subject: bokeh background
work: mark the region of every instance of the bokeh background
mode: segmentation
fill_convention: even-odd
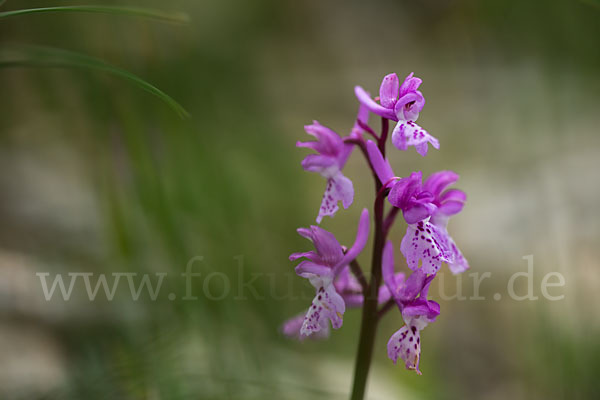
[[[450,223],[453,235],[476,273],[491,272],[478,291],[484,300],[446,299],[460,288],[466,297],[474,296],[472,277],[443,274],[443,284],[431,290],[443,309],[438,321],[423,332],[422,377],[393,364],[386,358],[385,343],[402,324],[399,312],[390,313],[379,327],[369,399],[591,399],[600,393],[599,239],[600,101],[600,9],[598,1],[482,1],[470,0],[382,1],[176,0],[168,2],[133,0],[126,4],[183,12],[190,16],[189,24],[170,24],[134,17],[88,14],[39,14],[0,20],[0,47],[39,44],[90,54],[138,75],[171,95],[192,114],[183,120],[159,100],[116,76],[80,69],[0,68],[0,397],[4,399],[344,399],[349,394],[361,312],[349,309],[342,328],[327,341],[298,343],[284,338],[278,329],[283,320],[304,310],[312,296],[310,285],[295,276],[288,255],[311,247],[294,229],[314,223],[324,184],[319,176],[303,172],[299,163],[307,153],[293,145],[306,137],[302,127],[314,118],[344,134],[351,129],[358,106],[352,90],[357,83],[375,93],[385,73],[417,73],[427,102],[418,122],[441,140],[441,149],[422,158],[414,152],[389,151],[393,167],[400,174],[451,169],[462,175],[458,185],[470,196],[464,211]],[[112,302],[102,294],[90,302],[80,282],[69,301],[44,299],[37,272],[169,273],[155,302],[143,294],[134,302],[123,280]],[[348,245],[353,240],[360,209],[373,203],[372,182],[359,152],[354,153],[345,171],[358,189],[353,206],[321,224]],[[526,255],[534,257],[533,291],[538,301],[517,301],[508,297],[507,282],[513,273],[527,271]],[[194,301],[181,301],[186,289],[181,274],[192,256],[205,257],[193,267],[203,275],[193,280]],[[566,285],[549,289],[563,300],[551,301],[542,297],[540,282],[549,271],[562,273]],[[77,3],[9,0],[2,10]],[[391,234],[398,243],[404,230],[400,223]],[[528,284],[519,277],[516,291],[525,294]],[[366,266],[370,257],[367,250],[359,259]]]

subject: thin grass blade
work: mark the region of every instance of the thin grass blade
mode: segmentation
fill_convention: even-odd
[[[98,6],[86,5],[84,6],[70,6],[48,7],[23,9],[0,12],[0,18],[5,18],[30,14],[41,13],[97,13],[141,17],[159,20],[161,21],[175,23],[185,23],[189,22],[189,18],[187,14],[176,12],[168,12],[145,8],[118,6]],[[0,6],[5,2],[0,0]]]
[[[116,67],[96,58],[79,53],[57,48],[36,46],[24,46],[20,47],[7,48],[0,50],[0,68],[15,67],[43,67],[66,68],[78,68],[105,72],[119,77],[134,84],[144,90],[154,95],[163,101],[168,105],[182,118],[189,117],[189,113],[178,103],[171,97],[158,88],[139,77],[123,69]]]

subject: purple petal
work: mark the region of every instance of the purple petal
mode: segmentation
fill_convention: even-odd
[[[406,78],[400,88],[399,93],[399,98],[395,105],[395,112],[399,120],[403,119],[417,121],[420,111],[424,108],[425,100],[421,92],[417,90],[421,83],[421,79],[414,77],[412,72]]]
[[[304,158],[301,164],[304,170],[311,172],[323,173],[330,168],[337,165],[338,159],[332,156],[326,156],[319,154],[310,154]]]
[[[387,286],[383,285],[384,286],[380,286],[378,293],[378,304],[383,304],[390,300],[392,298],[392,294]]]
[[[360,103],[366,106],[369,110],[375,114],[391,120],[397,121],[397,118],[393,110],[393,109],[386,108],[379,104],[375,102],[365,90],[359,86],[355,86],[355,94]]]
[[[399,92],[399,96],[403,96],[411,92],[417,91],[422,82],[421,78],[414,77],[414,72],[411,72],[405,79],[400,88]]]
[[[341,246],[333,234],[317,226],[311,226],[312,234],[312,240],[316,249],[320,259],[324,261],[326,265],[335,265],[343,256],[343,252]]]
[[[399,299],[404,303],[409,302],[415,299],[421,292],[424,286],[427,276],[422,269],[418,269],[409,276],[404,285],[401,289],[399,293]]]
[[[334,283],[336,290],[340,293],[344,291],[354,287],[354,283],[352,280],[353,276],[350,272],[350,267],[346,266],[338,273],[335,279]],[[360,289],[360,285],[357,285],[358,289]]]
[[[343,258],[334,268],[335,273],[338,273],[341,268],[347,265],[358,256],[363,249],[368,239],[370,223],[368,210],[365,208],[362,212],[359,221],[356,238],[354,243],[350,249],[346,253]]]
[[[350,294],[341,294],[348,308],[359,308],[363,306],[364,302],[364,295],[356,293]],[[389,291],[386,286],[380,286],[378,294],[378,304],[381,305],[385,303],[391,299],[391,295]]]
[[[400,87],[398,76],[394,73],[387,75],[383,78],[382,83],[380,87],[380,102],[382,106],[388,109],[393,109],[395,104],[398,99],[399,91],[399,85]]]
[[[432,323],[435,318],[435,317],[440,314],[440,306],[437,302],[429,300],[428,302],[429,308],[429,313],[427,316],[431,321]]]
[[[328,216],[333,217],[338,210],[339,209],[338,202],[341,201],[344,208],[348,208],[353,203],[354,191],[352,181],[346,177],[341,172],[337,172],[332,178],[328,179],[326,189],[322,199],[322,201],[317,219],[316,218],[317,223],[321,223],[323,216]]]
[[[416,121],[425,104],[425,99],[419,91],[417,91],[401,96],[394,106],[394,111],[399,121],[400,120],[405,120]]]
[[[342,294],[342,297],[347,307],[352,308],[361,308],[364,302],[364,297],[362,294],[358,293],[349,293],[345,294]]]
[[[423,287],[420,293],[420,298],[425,299],[427,298],[431,282],[432,282],[436,275],[434,274],[430,274],[432,275],[427,276],[424,283]]]
[[[343,251],[341,246],[333,234],[317,226],[311,226],[310,229],[304,228],[298,228],[297,231],[300,235],[312,241],[317,251],[316,258],[310,254],[314,252],[302,253],[295,253],[290,256],[291,261],[300,257],[305,257],[314,262],[315,262],[327,265],[334,265],[343,257]]]
[[[318,254],[313,251],[309,251],[307,252],[302,252],[292,253],[289,257],[289,261],[294,261],[300,258],[306,258],[313,262],[317,263],[321,263],[322,261],[318,255]]]
[[[312,225],[311,228],[299,228],[297,229],[297,233],[303,237],[308,239],[312,241],[313,234]]]
[[[359,121],[364,125],[368,125],[369,115],[369,110],[364,104],[360,103],[359,108],[357,113],[357,117],[351,132],[351,136],[358,136],[365,130],[360,126]]]
[[[339,170],[343,169],[355,146],[354,144],[345,142],[344,145],[337,158],[337,163]]]
[[[394,274],[394,259],[393,244],[391,241],[387,241],[384,248],[382,258],[382,275],[385,286],[387,287],[392,296],[396,299],[399,294],[399,288],[396,280]]]
[[[356,139],[363,140],[362,135],[364,129],[360,126],[359,121],[365,125],[368,123],[369,115],[369,110],[366,106],[361,103],[358,110],[356,120],[352,129],[349,135],[350,138]],[[354,147],[354,144],[345,143],[344,149],[339,156],[339,166],[341,170],[344,166]]]
[[[410,370],[415,370],[420,376],[421,372],[418,370],[420,355],[420,333],[414,326],[410,328],[406,325],[392,335],[388,342],[387,347],[388,357],[396,364],[399,357],[405,362],[405,367]]]
[[[296,266],[295,270],[296,274],[302,277],[307,278],[311,278],[315,276],[324,277],[331,276],[332,272],[331,268],[328,266],[319,264],[309,261],[303,261]]]
[[[352,307],[358,306],[362,305],[363,298],[361,293],[362,291],[362,287],[354,276],[350,273],[350,269],[347,265],[337,276],[334,282],[335,287],[337,292],[341,294],[345,301],[347,306]]]
[[[322,125],[317,121],[313,121],[313,124],[304,126],[305,132],[315,137],[319,141],[315,145],[310,146],[320,153],[328,155],[336,155],[341,151],[343,144],[342,138],[334,131]],[[309,147],[303,144],[302,143],[302,147]]]
[[[402,315],[406,322],[417,327],[420,330],[424,329],[429,323],[434,322],[436,318],[440,313],[440,307],[437,302],[426,299],[426,296],[422,295],[418,299],[414,300],[405,306],[402,311]]]
[[[370,161],[380,181],[383,185],[388,184],[391,186],[394,182],[390,182],[395,175],[387,159],[384,159],[379,149],[376,144],[372,141],[368,139],[366,146]]]
[[[418,118],[420,112],[423,108],[425,103],[424,99],[420,93],[421,92],[411,92],[400,97],[396,103],[394,107],[394,112],[399,120],[407,120],[416,121]]]
[[[430,314],[430,309],[427,301],[422,299],[418,299],[406,305],[402,311],[403,318],[408,319],[412,317],[416,317],[428,315]]]
[[[318,151],[321,147],[319,143],[320,142],[313,141],[307,142],[297,141],[296,143],[296,147],[304,148],[308,148],[313,150]]]
[[[465,202],[466,200],[466,195],[462,190],[456,189],[450,189],[442,193],[442,194],[439,198],[440,202],[449,201],[456,201]]]
[[[343,254],[342,248],[338,241],[332,233],[321,228],[317,226],[310,226],[313,233],[312,239],[316,249],[321,258],[326,261],[329,262],[339,259]]]
[[[420,172],[414,172],[408,177],[395,181],[389,194],[388,197],[389,202],[396,207],[403,209],[407,209],[411,206],[410,199],[421,191],[421,185],[422,173]]]
[[[463,191],[456,189],[451,189],[446,191],[439,196],[438,201],[440,204],[436,213],[448,217],[454,215],[460,212],[464,206],[466,199],[466,195]]]
[[[439,198],[440,194],[450,185],[454,183],[459,179],[459,175],[452,171],[440,171],[430,175],[424,183],[423,189],[433,194],[435,198]]]
[[[350,267],[345,267],[337,277],[334,283],[337,292],[341,295],[345,302],[346,307],[357,308],[362,306],[364,300],[362,292],[362,287],[354,276],[350,272]]]
[[[438,206],[438,212],[444,215],[449,216],[457,214],[462,210],[464,206],[464,202],[458,201],[445,201],[439,208]]]
[[[438,205],[438,209],[432,214],[431,223],[445,229],[447,225],[450,216],[457,214],[463,209],[466,199],[466,195],[463,191],[456,189],[450,189],[441,194],[436,200],[436,204]]]
[[[407,120],[411,120],[416,121],[418,118],[420,113],[424,107],[425,103],[425,99],[420,91],[416,91],[417,97],[413,104],[409,107],[405,106],[404,111],[404,115]]]
[[[419,268],[419,261],[423,260],[421,267],[426,274],[433,274],[437,272],[441,266],[441,262],[447,262],[452,261],[451,255],[448,250],[444,245],[445,236],[442,230],[429,222],[421,221],[416,224],[408,226],[406,234],[402,240],[401,245],[401,251],[406,259],[409,268],[415,271]]]
[[[431,203],[424,202],[422,203],[415,202],[413,201],[411,206],[404,211],[403,212],[403,216],[405,220],[408,224],[414,224],[427,218],[431,216],[436,210],[436,206]]]
[[[299,339],[300,337],[300,329],[302,325],[304,318],[304,314],[300,314],[285,321],[281,328],[282,333],[286,336],[290,338]]]

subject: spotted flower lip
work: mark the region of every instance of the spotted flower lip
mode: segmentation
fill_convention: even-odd
[[[304,318],[300,331],[300,336],[306,336],[329,329],[329,320],[334,329],[341,327],[346,305],[344,299],[337,290],[335,280],[349,263],[356,258],[363,249],[368,238],[369,228],[369,215],[368,210],[364,209],[360,216],[355,243],[345,252],[333,234],[317,226],[298,229],[298,233],[312,241],[315,247],[315,251],[294,253],[289,257],[292,261],[304,258],[297,266],[295,270],[299,276],[309,279],[310,283],[316,288],[316,294],[311,305]]]
[[[413,121],[409,121],[399,120],[392,133],[392,143],[397,148],[404,151],[408,149],[409,146],[414,146],[417,152],[422,156],[426,156],[428,152],[428,145],[431,144],[434,148],[439,149],[440,145],[438,139],[429,134],[428,132]]]
[[[414,77],[413,73],[409,74],[400,86],[397,74],[393,73],[385,76],[380,87],[379,104],[360,86],[355,86],[355,94],[360,103],[366,106],[372,113],[397,122],[392,134],[392,142],[397,149],[406,150],[413,145],[420,155],[426,156],[429,144],[439,150],[439,141],[425,130],[415,123],[425,103],[424,97],[418,89],[422,82],[420,78]]]
[[[405,235],[402,240],[400,249],[406,259],[408,267],[414,271],[421,269],[427,274],[434,274],[438,272],[443,262],[450,263],[454,262],[454,254],[448,246],[447,233],[440,228],[432,224],[426,219],[413,224],[409,224]]]

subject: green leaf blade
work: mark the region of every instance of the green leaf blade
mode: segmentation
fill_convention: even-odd
[[[3,49],[0,53],[0,68],[17,67],[40,67],[63,68],[78,68],[105,72],[121,78],[156,96],[164,102],[182,118],[188,118],[190,115],[182,106],[171,97],[161,90],[136,75],[125,70],[114,66],[96,58],[79,53],[57,48],[37,46],[26,46],[24,47]]]
[[[94,13],[141,17],[159,20],[160,21],[174,23],[189,23],[189,18],[187,14],[176,12],[168,12],[145,8],[118,6],[60,6],[58,7],[47,7],[24,9],[0,12],[0,18],[5,18],[25,15],[29,14],[46,13]]]

